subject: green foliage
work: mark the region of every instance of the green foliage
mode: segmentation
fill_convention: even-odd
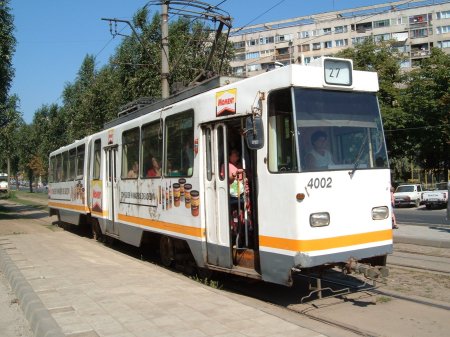
[[[17,136],[16,143],[16,148],[17,154],[19,158],[19,169],[24,173],[30,184],[30,189],[32,188],[32,184],[34,176],[34,173],[30,165],[32,161],[36,154],[36,133],[32,125],[22,124],[17,128],[15,132]]]
[[[3,115],[3,111],[2,106],[6,105],[8,94],[14,74],[14,69],[12,63],[13,55],[15,51],[16,40],[13,34],[14,29],[13,18],[11,14],[11,9],[9,6],[9,0],[2,0],[0,3],[0,126],[4,124],[5,118]]]
[[[99,126],[95,124],[98,114],[102,114],[98,110],[99,107],[96,103],[96,98],[93,92],[92,88],[95,83],[96,76],[95,65],[95,58],[91,55],[87,55],[83,61],[82,65],[78,73],[76,80],[73,84],[67,84],[64,89],[63,96],[63,109],[64,113],[67,117],[67,138],[71,141],[76,139],[80,139],[87,135],[95,132],[99,130]]]
[[[17,128],[24,123],[20,112],[18,111],[19,99],[16,95],[8,97],[5,105],[3,105],[2,114],[7,122],[0,129],[0,152],[2,155],[0,158],[0,171],[6,171],[7,161],[14,162],[17,155],[16,149],[16,145],[17,137],[16,132]],[[14,173],[14,167],[13,170]]]
[[[42,164],[42,169],[45,176],[48,171],[48,156],[50,152],[68,143],[66,129],[66,119],[63,113],[56,104],[45,105],[35,112],[32,126],[36,143],[34,154],[39,159]],[[35,171],[36,175],[38,173],[36,169]]]
[[[407,125],[410,129],[409,136],[417,145],[417,151],[415,154],[415,159],[420,166],[426,169],[435,170],[435,173],[440,173],[443,179],[447,178],[445,172],[449,169],[450,151],[450,56],[439,49],[433,47],[430,57],[423,60],[420,67],[413,70],[407,74],[406,85],[401,101],[402,107],[409,119]]]
[[[132,22],[139,36],[133,35],[125,38],[111,58],[109,63],[99,70],[95,70],[95,58],[89,54],[84,59],[75,81],[66,85],[63,94],[63,104],[61,111],[66,119],[67,129],[66,139],[70,142],[101,130],[105,122],[115,119],[122,105],[142,97],[149,97],[157,99],[161,96],[161,40],[160,15],[157,13],[148,21],[148,10],[144,8],[136,13]],[[169,85],[174,88],[175,84],[185,86],[192,82],[206,64],[211,46],[207,41],[211,39],[210,28],[203,24],[183,18],[169,22],[169,60],[170,70]],[[210,70],[217,73],[221,62],[219,58],[221,56],[218,52],[212,60]],[[226,39],[220,38],[218,51],[222,50]],[[227,53],[224,64],[228,65],[233,53]],[[226,72],[230,67],[225,67]]]

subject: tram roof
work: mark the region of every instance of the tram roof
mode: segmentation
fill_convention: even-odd
[[[155,101],[150,98],[141,98],[125,105],[119,113],[117,118],[104,124],[104,130],[111,128],[144,115],[152,111],[155,111],[200,94],[219,87],[245,79],[244,77],[224,76],[216,76],[197,85],[179,92],[165,99]]]

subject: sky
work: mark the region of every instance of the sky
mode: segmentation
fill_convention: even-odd
[[[18,95],[20,102],[19,108],[26,123],[31,123],[35,112],[44,105],[56,104],[62,105],[62,93],[66,84],[74,82],[83,60],[87,54],[95,56],[97,70],[106,64],[123,38],[119,36],[113,38],[109,30],[109,24],[100,18],[116,18],[124,20],[131,20],[135,12],[149,2],[156,2],[147,0],[9,0],[14,18],[16,44],[16,51],[13,58],[13,65],[15,69],[15,76],[9,93]],[[343,9],[393,2],[388,0],[200,0],[213,5],[220,4],[219,8],[229,13],[233,19],[233,27],[238,27]],[[160,11],[160,7],[151,5],[150,14]],[[130,34],[130,29],[126,26],[122,33]],[[125,27],[118,26],[119,30]]]

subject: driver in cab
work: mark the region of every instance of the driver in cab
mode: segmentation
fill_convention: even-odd
[[[328,166],[334,164],[331,153],[328,149],[327,138],[327,134],[320,130],[313,133],[311,137],[312,150],[305,157],[307,169],[323,169],[328,168]]]

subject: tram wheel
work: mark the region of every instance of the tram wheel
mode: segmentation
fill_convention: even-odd
[[[173,241],[170,237],[166,236],[161,236],[160,241],[160,256],[162,264],[166,267],[170,267],[174,263],[175,257],[175,253]]]

